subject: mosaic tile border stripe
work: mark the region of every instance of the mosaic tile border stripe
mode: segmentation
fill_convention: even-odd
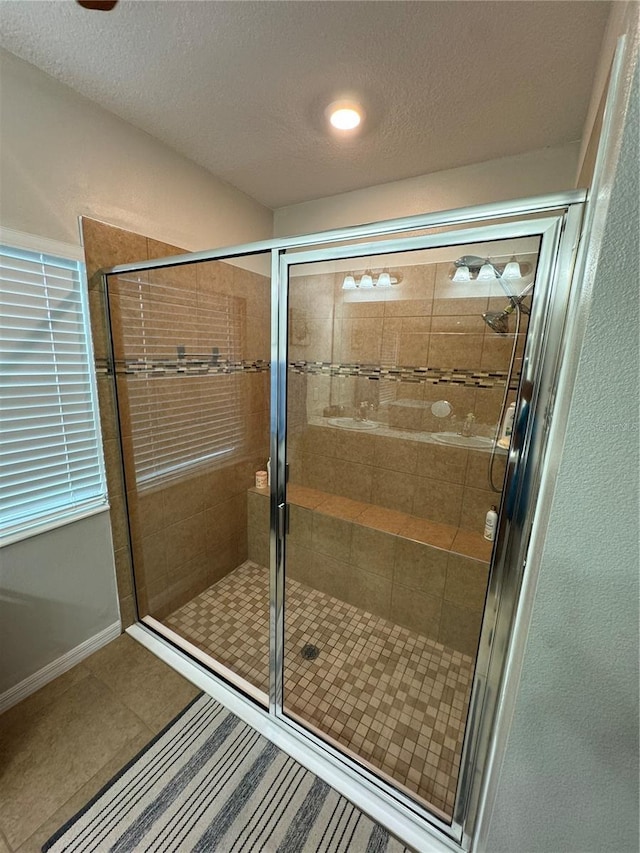
[[[459,385],[469,387],[489,388],[505,386],[508,376],[508,371],[484,371],[468,369],[448,369],[433,367],[384,367],[375,365],[296,361],[289,364],[289,368],[293,373],[313,375],[360,377],[376,380],[382,380],[415,383]],[[517,387],[519,373],[513,373],[512,382]]]
[[[376,365],[296,361],[288,364],[290,371],[298,374],[343,377],[357,377],[369,379],[435,385],[456,385],[465,387],[488,388],[504,387],[508,377],[507,371],[484,371],[469,369],[449,369],[433,367],[384,367]],[[128,361],[116,360],[115,371],[117,375],[185,375],[190,376],[270,372],[270,362],[265,360],[243,361],[214,361],[195,358]],[[111,362],[107,359],[95,359],[96,372],[100,375],[112,375]],[[511,388],[517,388],[520,374],[516,371],[512,377]]]
[[[155,375],[159,376],[172,375],[184,375],[188,376],[215,375],[245,373],[258,373],[270,371],[270,362],[263,360],[246,361],[206,360],[196,358],[125,361],[121,360],[115,360],[115,374],[120,375]],[[95,359],[96,372],[101,375],[111,375],[113,371],[110,359]]]

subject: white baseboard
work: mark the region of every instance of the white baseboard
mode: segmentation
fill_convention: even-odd
[[[122,631],[120,619],[107,628],[77,646],[0,695],[0,713],[4,712],[71,668],[102,647],[119,636]]]

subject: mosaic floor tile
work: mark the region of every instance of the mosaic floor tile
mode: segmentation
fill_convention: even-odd
[[[474,664],[470,657],[291,579],[287,581],[285,615],[285,709],[308,723],[450,817],[453,808]],[[248,561],[165,619],[167,626],[260,689],[268,693],[268,570]]]

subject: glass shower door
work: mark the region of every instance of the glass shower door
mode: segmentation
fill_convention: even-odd
[[[289,527],[285,551],[283,713],[410,798],[420,801],[445,822],[452,822],[472,686],[494,545],[483,535],[490,507],[500,509],[512,428],[505,427],[505,414],[517,397],[540,242],[539,237],[465,243],[458,237],[454,245],[345,258],[288,263],[287,440]]]
[[[270,294],[269,253],[184,265],[171,265],[109,278],[109,299],[131,544],[138,611],[142,620],[208,665],[265,705],[269,690],[269,504],[267,483],[257,485],[256,472],[267,470],[270,426]]]

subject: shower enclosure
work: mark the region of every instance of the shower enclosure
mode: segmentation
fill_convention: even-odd
[[[382,801],[420,830],[435,831],[466,846],[476,817],[495,713],[520,591],[554,391],[583,195],[574,193],[502,205],[492,205],[117,267],[104,275],[138,614],[142,626],[174,645],[264,709],[265,718],[349,775],[372,812]],[[494,505],[499,513],[494,542],[484,537],[486,514]],[[255,478],[270,458],[271,484],[265,488]],[[505,415],[511,402],[516,407],[512,427]]]

